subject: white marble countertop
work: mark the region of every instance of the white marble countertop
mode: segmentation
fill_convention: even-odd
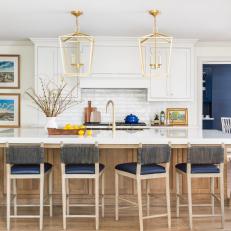
[[[94,130],[92,137],[82,136],[48,136],[48,135],[43,128],[30,128],[0,129],[0,143],[38,143],[43,142],[49,144],[57,144],[61,142],[68,143],[93,143],[97,142],[100,144],[137,144],[141,143],[146,144],[158,144],[171,142],[173,144],[185,144],[189,143],[196,144],[231,144],[231,134],[225,134],[220,131],[216,130],[203,130],[196,128],[167,127],[163,128],[153,128],[142,130],[118,130],[113,138],[112,131],[108,130]]]

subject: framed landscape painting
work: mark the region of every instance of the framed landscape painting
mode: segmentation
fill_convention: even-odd
[[[0,94],[0,127],[19,127],[20,125],[20,94]]]
[[[169,125],[188,125],[188,109],[186,108],[167,108],[167,120]]]
[[[18,55],[0,55],[0,88],[15,88],[15,89],[20,87],[20,56]]]

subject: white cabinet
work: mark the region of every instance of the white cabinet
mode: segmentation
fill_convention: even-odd
[[[157,100],[159,99],[163,99],[167,98],[167,88],[168,82],[166,77],[161,76],[157,76],[155,77],[150,77],[149,84],[150,82],[148,93],[149,91],[149,100],[151,101],[153,99]]]
[[[151,101],[186,101],[191,100],[192,96],[191,94],[193,86],[192,83],[192,65],[193,67],[192,48],[190,47],[177,47],[172,49],[171,63],[169,76],[162,75],[158,75],[150,78],[150,82],[148,90],[148,100]]]
[[[171,98],[176,99],[186,99],[190,98],[191,94],[191,75],[190,54],[190,49],[177,48],[179,49],[174,49],[172,56],[171,69],[169,79],[170,84],[169,85],[169,94]]]
[[[37,65],[36,66],[36,71],[35,76],[36,76],[35,80],[36,90],[39,94],[40,93],[42,92],[40,81],[41,83],[41,80],[50,81],[48,80],[57,82],[59,74],[59,70],[58,57],[57,58],[58,52],[56,47],[51,47],[39,46],[37,47],[36,48],[36,55],[35,60]]]
[[[63,77],[62,65],[61,60],[61,55],[60,48],[55,44],[52,46],[47,46],[42,44],[35,46],[35,88],[37,93],[42,94],[42,90],[41,81],[42,80],[46,83],[50,81],[55,84],[60,84],[63,79],[67,85],[64,90],[64,94],[70,90],[75,86],[77,85],[78,78],[68,77]],[[80,97],[80,92],[76,88],[73,94],[76,95],[76,99]]]
[[[139,52],[136,39],[120,38],[97,38],[96,41],[93,62],[92,75],[88,77],[80,78],[80,88],[119,88],[130,89],[138,88],[147,89],[148,94],[147,95],[148,101],[189,101],[192,99],[193,85],[194,55],[193,53],[195,41],[176,41],[173,45],[170,69],[170,74],[166,76],[165,64],[167,63],[167,56],[165,47],[161,49],[161,55],[163,67],[162,70],[158,70],[155,77],[142,77],[139,59]],[[58,82],[62,76],[61,54],[57,39],[32,39],[35,45],[35,87],[38,92],[41,92],[39,78],[41,78]],[[69,89],[77,83],[77,77],[64,77]],[[80,91],[76,93],[78,98],[80,96]],[[145,58],[150,60],[150,55]]]

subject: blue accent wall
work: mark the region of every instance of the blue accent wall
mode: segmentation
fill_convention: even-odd
[[[231,64],[212,64],[208,65],[204,65],[203,67],[211,68],[212,72],[211,74],[212,78],[212,117],[214,118],[213,125],[213,129],[217,129],[221,130],[221,117],[231,117]]]

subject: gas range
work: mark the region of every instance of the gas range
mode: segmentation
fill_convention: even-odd
[[[142,130],[146,128],[148,128],[146,123],[142,122],[141,122],[134,124],[128,124],[124,122],[116,122],[116,129],[119,130]],[[107,130],[111,129],[111,124],[107,123],[95,123],[89,122],[84,124],[87,128],[95,130]]]

